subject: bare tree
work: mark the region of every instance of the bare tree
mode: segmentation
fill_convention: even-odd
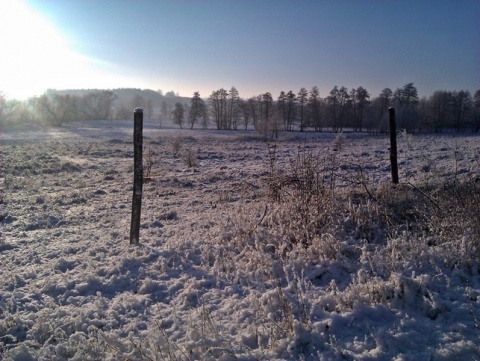
[[[392,105],[393,93],[390,88],[384,88],[377,98],[374,98],[371,103],[370,109],[371,111],[370,115],[370,119],[366,121],[366,125],[369,132],[378,131],[385,132],[387,129],[388,108]]]
[[[133,96],[130,103],[132,111],[132,113],[134,109],[138,107],[139,108],[145,109],[146,104],[145,100],[143,96],[139,94],[137,94]]]
[[[297,98],[295,94],[294,94],[292,90],[290,90],[286,95],[286,128],[285,130],[289,131],[293,131],[293,126],[295,122],[297,110]]]
[[[367,90],[360,86],[356,90],[352,89],[352,93],[351,100],[354,105],[354,129],[361,132],[363,128],[364,119],[367,108],[369,104],[369,100],[370,96]]]
[[[475,92],[475,93],[473,97],[473,127],[472,127],[475,132],[478,132],[480,129],[480,89]]]
[[[30,100],[24,102],[14,99],[7,100],[7,99],[3,92],[0,92],[0,128],[5,127],[12,126],[29,123],[33,123],[32,122],[34,118],[34,113],[32,105]]]
[[[225,89],[222,88],[216,91],[213,91],[209,98],[209,100],[211,111],[214,116],[217,127],[217,129],[222,130],[228,129],[228,123],[227,100],[228,94]]]
[[[132,114],[133,110],[131,107],[124,105],[126,104],[122,104],[116,108],[115,117],[115,119],[120,120],[127,120],[132,118]]]
[[[393,103],[396,108],[396,112],[397,124],[399,128],[405,129],[409,132],[413,132],[418,126],[419,115],[417,106],[419,101],[418,97],[418,93],[416,88],[413,83],[409,83],[400,88],[396,89],[393,94]]]
[[[454,127],[456,132],[460,132],[466,128],[466,120],[473,107],[473,100],[471,95],[469,91],[459,90],[461,91],[454,91],[452,94],[452,103],[453,101],[452,111]]]
[[[82,111],[86,119],[95,120],[106,120],[111,118],[113,110],[113,106],[115,101],[117,97],[112,91],[108,90],[102,90],[104,91],[91,92],[87,94],[82,97],[81,106]]]
[[[419,101],[418,105],[418,109],[420,120],[419,124],[418,126],[419,130],[424,130],[430,128],[431,119],[429,109],[428,99],[426,97],[422,97]]]
[[[277,107],[279,114],[280,114],[283,121],[283,126],[284,130],[287,130],[287,116],[286,97],[286,93],[283,91],[281,91],[279,96],[277,99]]]
[[[339,89],[338,94],[339,98],[337,99],[339,100],[338,104],[339,108],[338,115],[338,122],[340,127],[340,131],[341,131],[344,124],[345,118],[346,116],[348,103],[350,98],[346,87],[343,86]]]
[[[333,86],[335,87],[330,91],[330,95],[327,97],[327,101],[329,105],[329,109],[331,114],[331,124],[333,131],[337,131],[339,127],[338,120],[339,95],[339,91],[337,86]]]
[[[309,96],[308,102],[308,106],[310,111],[312,122],[315,129],[315,131],[321,131],[322,129],[322,120],[321,105],[321,101],[319,92],[318,87],[314,86],[311,90]]]
[[[281,110],[276,107],[273,106],[273,103],[272,105],[272,113],[269,120],[268,125],[268,127],[271,132],[271,138],[276,137],[274,138],[278,138],[278,134],[279,132],[283,127],[283,123]]]
[[[209,98],[209,103],[211,111],[214,117],[217,129],[222,129],[222,105],[221,90],[213,91]]]
[[[50,96],[44,94],[37,99],[36,104],[37,110],[40,112],[41,116],[46,122],[55,126],[62,126],[65,121],[72,119],[72,115],[76,113],[78,102],[76,97],[68,95],[52,94],[54,95]]]
[[[147,99],[145,106],[145,110],[144,113],[147,119],[152,119],[153,115],[154,108],[153,101],[152,99]]]
[[[305,108],[307,101],[308,93],[306,89],[302,87],[299,92],[298,95],[298,102],[300,114],[300,131],[303,132],[305,127]]]
[[[251,110],[249,105],[248,100],[246,100],[240,99],[240,110],[241,116],[243,123],[244,129],[247,130],[248,128],[249,122],[251,118]]]
[[[6,124],[5,114],[6,102],[6,98],[5,94],[1,91],[0,92],[0,127],[5,126]]]
[[[179,102],[178,101],[175,105],[175,108],[173,112],[173,120],[175,124],[179,125],[180,128],[183,129],[183,124],[185,116],[185,112],[183,104]]]
[[[228,104],[227,125],[227,129],[237,129],[238,125],[238,121],[240,113],[240,99],[238,90],[233,86],[228,93]]]
[[[160,113],[160,117],[159,115],[160,120],[167,120],[172,112],[171,105],[164,100],[161,102]]]
[[[272,110],[273,100],[272,96],[270,92],[267,92],[262,95],[261,111],[262,121],[264,124],[265,130],[268,126],[268,123],[270,118],[272,115]]]
[[[203,100],[200,96],[200,92],[194,92],[194,94],[192,98],[191,99],[191,103],[190,108],[188,114],[189,121],[191,126],[190,129],[194,129],[193,128],[197,119],[206,117],[206,109],[205,104]]]
[[[247,100],[248,108],[253,121],[254,129],[257,130],[260,128],[260,112],[261,96],[253,96]]]
[[[445,91],[435,91],[430,97],[428,102],[429,104],[429,110],[431,121],[430,127],[431,125],[436,133],[441,133],[448,124],[448,119],[450,111],[450,105],[449,92]]]

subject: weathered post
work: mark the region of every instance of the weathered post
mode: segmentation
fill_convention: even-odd
[[[397,155],[396,129],[395,111],[395,107],[389,107],[389,117],[390,139],[390,154],[391,168],[392,180],[393,184],[398,184],[399,182],[398,170]]]
[[[130,244],[139,244],[139,237],[141,214],[141,207],[143,183],[143,109],[139,108],[135,108],[134,113],[134,132],[133,136],[134,146],[134,183],[133,187],[132,210],[130,236]]]

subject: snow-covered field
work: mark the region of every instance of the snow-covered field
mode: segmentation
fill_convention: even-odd
[[[1,133],[0,344],[0,360],[480,360],[480,145],[478,136],[402,135],[398,137],[400,186],[390,186],[388,137],[352,134],[288,133],[272,141],[250,131],[223,132],[213,131],[161,129],[146,121],[144,133],[144,167],[151,180],[144,185],[140,245],[129,246],[133,167],[132,122],[71,123],[62,128],[28,129]]]

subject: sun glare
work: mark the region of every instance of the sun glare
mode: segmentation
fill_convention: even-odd
[[[45,85],[45,81],[52,77],[60,70],[58,67],[68,53],[66,42],[52,25],[21,2],[8,0],[0,2],[0,31],[3,35],[2,44],[4,54],[0,59],[0,76],[1,82],[0,87],[11,96],[20,97],[31,95],[39,90]]]
[[[5,92],[8,98],[24,99],[28,97],[41,94],[48,88],[64,89],[69,88],[86,88],[99,87],[99,83],[105,84],[109,80],[114,80],[101,70],[110,66],[75,52],[69,42],[53,24],[49,23],[43,15],[19,0],[1,0],[0,5],[0,32],[2,36],[2,54],[0,58],[0,91]]]

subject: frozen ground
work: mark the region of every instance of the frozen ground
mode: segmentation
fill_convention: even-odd
[[[144,167],[150,166],[150,181],[144,185],[140,246],[129,246],[129,232],[133,174],[133,150],[131,122],[83,122],[59,128],[33,129],[0,133],[1,150],[0,329],[0,359],[13,360],[273,360],[480,360],[480,272],[478,248],[476,226],[479,215],[474,213],[444,244],[428,238],[429,230],[411,236],[408,221],[388,233],[377,222],[373,200],[362,208],[355,206],[354,194],[390,185],[388,137],[346,134],[343,140],[331,134],[283,134],[274,143],[255,133],[160,129],[146,121]],[[328,219],[310,244],[294,239],[297,225],[286,203],[272,198],[272,169],[286,177],[299,154],[309,154],[327,165],[324,175],[332,192],[353,191],[348,214],[343,211]],[[480,151],[479,136],[404,136],[399,137],[400,182],[417,187],[444,179],[478,179]],[[434,194],[419,191],[415,195],[437,205]],[[379,227],[364,229],[363,218]],[[286,200],[293,189],[282,188]],[[450,224],[437,223],[448,233]]]

